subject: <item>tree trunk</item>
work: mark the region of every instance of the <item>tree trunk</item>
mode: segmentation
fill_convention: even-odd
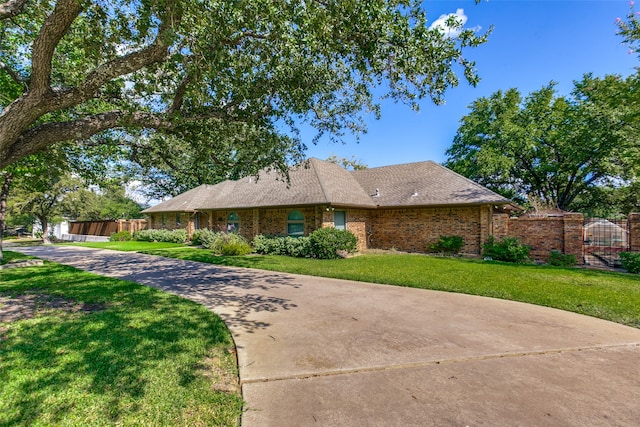
[[[11,183],[13,177],[12,173],[8,172],[4,172],[2,175],[4,176],[4,180],[2,186],[0,190],[0,261],[4,260],[3,259],[3,253],[2,249],[3,241],[3,237],[5,229],[5,222],[7,203],[7,199]]]
[[[42,229],[42,240],[43,244],[51,244],[51,242],[49,236],[49,231],[48,229],[49,225],[47,217],[43,216],[38,216],[38,220],[40,221]]]

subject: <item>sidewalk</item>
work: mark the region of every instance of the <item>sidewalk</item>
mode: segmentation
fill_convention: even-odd
[[[242,422],[243,426],[426,426],[512,426],[516,425],[537,426],[635,426],[640,418],[640,330],[568,312],[514,302],[473,296],[253,270],[223,267],[131,253],[63,246],[14,248],[12,249],[96,273],[129,280],[175,293],[200,303],[219,314],[229,326],[237,345],[243,393],[247,406]]]

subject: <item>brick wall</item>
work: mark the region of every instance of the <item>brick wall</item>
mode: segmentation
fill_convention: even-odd
[[[635,252],[640,252],[640,213],[632,213],[628,215],[629,229],[629,250]]]
[[[371,221],[369,244],[369,248],[389,249],[394,248],[398,250],[412,252],[425,252],[428,245],[437,241],[440,236],[458,235],[463,237],[465,242],[462,252],[470,254],[479,254],[481,245],[488,235],[491,218],[489,206],[478,206],[474,207],[430,208],[396,209],[383,209],[371,211]]]
[[[507,237],[517,238],[522,243],[531,247],[530,256],[535,260],[547,262],[552,250],[574,255],[579,264],[583,263],[582,249],[583,245],[583,231],[584,216],[579,213],[563,213],[565,214],[552,215],[526,216],[510,218],[507,214],[493,214],[493,234],[498,240]]]

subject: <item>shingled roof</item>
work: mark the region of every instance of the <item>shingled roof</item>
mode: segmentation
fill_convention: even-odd
[[[379,207],[475,205],[484,204],[509,204],[511,201],[460,175],[432,161],[421,162],[373,168],[355,171],[349,171],[333,163],[313,158],[289,170],[289,184],[278,171],[261,171],[257,177],[248,177],[235,181],[225,181],[215,185],[203,185],[143,211],[144,213],[266,207],[317,205],[329,205],[340,207],[374,208]]]
[[[430,206],[466,205],[495,204],[508,204],[513,202],[433,161],[420,162],[380,167],[353,171],[352,174],[379,207]]]

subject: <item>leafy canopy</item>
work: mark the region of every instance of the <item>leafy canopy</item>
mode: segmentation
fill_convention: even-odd
[[[577,206],[576,201],[583,202],[590,199],[603,188],[633,178],[638,152],[638,113],[632,104],[625,103],[625,99],[638,99],[640,87],[637,74],[622,80],[618,75],[601,78],[586,75],[576,84],[571,96],[557,96],[553,83],[523,98],[517,89],[501,91],[474,101],[470,107],[471,112],[463,118],[452,145],[447,151],[446,166],[508,197],[514,198],[522,202],[569,210]]]
[[[216,148],[205,152],[215,164],[214,154],[231,162],[245,162],[250,165],[275,164],[283,168],[287,158],[299,158],[304,149],[297,129],[303,122],[316,128],[318,138],[325,134],[338,140],[347,132],[364,132],[363,113],[381,113],[373,92],[383,90],[387,96],[417,108],[417,101],[428,96],[437,103],[442,101],[445,90],[459,84],[458,69],[472,85],[478,81],[473,62],[466,60],[462,51],[485,42],[487,34],[477,34],[452,17],[447,20],[448,29],[430,26],[420,0],[335,0],[323,1],[249,0],[94,0],[12,0],[0,6],[0,86],[12,86],[0,96],[0,169],[63,141],[79,141],[85,144],[119,144],[133,146],[134,153],[160,153],[162,145],[174,141]]]

